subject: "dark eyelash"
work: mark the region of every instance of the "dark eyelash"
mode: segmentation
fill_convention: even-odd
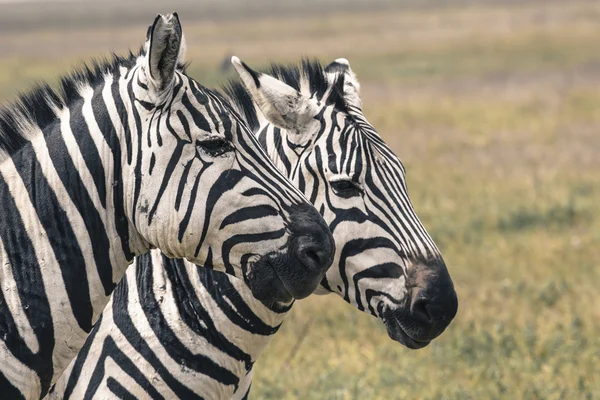
[[[233,150],[233,147],[230,142],[224,139],[218,138],[201,141],[197,141],[197,145],[202,151],[211,156],[217,157]]]
[[[360,187],[356,182],[349,180],[336,180],[338,181],[329,182],[334,191],[337,195],[344,198],[348,198],[360,195],[362,193],[362,189]]]

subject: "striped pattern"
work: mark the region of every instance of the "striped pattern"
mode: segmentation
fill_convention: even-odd
[[[289,242],[293,228],[291,211],[298,207],[313,210],[295,187],[273,166],[246,125],[220,95],[204,88],[184,74],[181,30],[177,16],[157,17],[145,47],[137,54],[86,67],[63,80],[60,93],[42,86],[0,112],[0,315],[0,397],[11,399],[42,397],[80,349],[133,258],[154,246],[173,257],[184,257],[202,265],[249,279],[242,271],[257,274],[253,263],[270,252],[277,252]],[[324,269],[316,269],[304,275],[320,280]],[[291,281],[283,284],[304,289],[309,286]],[[125,283],[118,293],[128,293]]]
[[[268,307],[253,297],[242,281],[224,274],[203,269],[186,261],[166,258],[156,249],[139,257],[118,286],[112,299],[79,355],[60,378],[48,397],[54,399],[110,398],[116,396],[121,398],[184,399],[220,399],[231,398],[241,376],[252,367],[255,357],[266,345],[279,326],[291,305]]]
[[[280,81],[274,82],[238,63],[238,67],[250,72],[244,84],[233,83],[225,89],[228,96],[248,122],[273,161],[305,194],[326,219],[336,240],[335,262],[322,282],[321,293],[334,292],[360,310],[370,313],[386,322],[392,312],[406,304],[407,278],[414,265],[441,258],[437,248],[419,221],[408,198],[403,166],[362,114],[357,80],[344,59],[323,68],[317,63],[305,61],[298,67],[273,65],[270,73]],[[130,271],[80,354],[57,383],[50,398],[110,398],[166,399],[170,398],[207,399],[246,398],[250,389],[253,363],[261,354],[283,321],[289,307],[266,307],[254,299],[248,289],[233,277],[199,268],[187,262],[168,259],[154,251],[137,259],[136,272]],[[297,102],[299,91],[310,103],[304,109],[311,110],[310,118],[283,113],[287,104],[293,104],[295,111],[304,107]],[[174,290],[177,286],[184,287],[186,291]],[[259,108],[251,99],[258,100]]]

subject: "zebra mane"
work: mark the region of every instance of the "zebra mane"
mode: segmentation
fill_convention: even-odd
[[[61,77],[58,89],[54,89],[47,83],[41,82],[28,92],[21,92],[16,100],[0,107],[0,162],[7,156],[14,154],[31,140],[30,127],[35,126],[42,130],[56,120],[57,112],[79,98],[79,88],[83,85],[95,86],[103,81],[105,75],[116,72],[120,67],[131,68],[136,64],[137,58],[146,54],[143,48],[136,53],[130,52],[125,56],[120,56],[113,53],[111,57],[104,59],[94,60],[89,64],[84,64],[74,69],[71,73]]]
[[[332,82],[328,79],[325,73],[325,69],[319,61],[303,58],[299,64],[272,64],[264,70],[258,71],[275,77],[293,88],[299,91],[301,87],[308,87],[310,90],[310,97],[315,97],[320,102],[331,86],[332,89],[326,100],[328,104],[335,104],[336,109],[346,111],[346,104],[343,97],[344,79],[344,75],[340,74],[336,80]],[[225,84],[221,88],[228,100],[241,115],[248,124],[251,130],[255,132],[260,128],[258,115],[251,96],[247,89],[240,80],[231,80]]]

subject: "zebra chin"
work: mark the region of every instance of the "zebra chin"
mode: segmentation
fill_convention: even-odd
[[[287,303],[295,299],[302,299],[313,293],[318,287],[328,269],[332,265],[335,252],[335,243],[329,228],[316,210],[308,204],[297,204],[289,209],[289,223],[287,227],[290,235],[285,249],[265,254],[253,262],[246,262],[242,264],[245,282],[255,298],[267,304],[277,302]]]
[[[392,308],[386,308],[382,305],[380,314],[385,324],[390,337],[411,349],[419,349],[425,347],[434,339],[443,333],[457,314],[458,306],[458,301],[456,292],[443,260],[440,258],[417,264],[411,268],[407,274],[407,284],[409,288],[407,296],[400,306]]]
[[[403,326],[403,322],[404,318],[398,317],[397,312],[386,312],[383,317],[383,319],[388,335],[391,339],[400,343],[410,349],[417,350],[425,347],[431,343],[431,340],[419,340],[413,337],[408,333],[412,330],[407,326]]]
[[[256,261],[244,266],[244,279],[255,298],[267,304],[276,302],[285,303],[292,301],[294,297],[290,292],[278,274],[277,269],[284,267],[288,264],[286,254],[273,252],[261,257]]]
[[[269,306],[274,303],[288,303],[295,299],[297,300],[305,298],[314,292],[317,288],[324,274],[315,276],[314,271],[308,270],[306,274],[297,271],[307,270],[307,266],[301,262],[299,258],[290,254],[294,251],[288,251],[287,253],[273,252],[261,257],[256,261],[248,264],[243,267],[244,271],[244,279],[254,297]]]

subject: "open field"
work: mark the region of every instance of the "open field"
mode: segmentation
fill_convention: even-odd
[[[411,351],[391,341],[378,320],[354,310],[335,296],[313,297],[298,303],[266,354],[257,363],[252,398],[259,399],[489,399],[600,399],[600,3],[589,1],[526,1],[501,4],[454,4],[401,7],[385,2],[375,10],[257,16],[249,18],[188,21],[181,15],[188,42],[191,75],[209,87],[231,76],[218,70],[223,57],[234,53],[254,67],[273,61],[292,61],[302,54],[317,57],[326,62],[342,56],[349,59],[362,84],[365,114],[405,163],[411,197],[419,216],[442,250],[459,294],[459,313],[447,332],[422,351]],[[0,99],[7,100],[37,79],[51,79],[81,58],[136,46],[144,36],[146,23],[106,28],[96,25],[87,27],[43,26],[31,31],[13,31],[0,35]]]

